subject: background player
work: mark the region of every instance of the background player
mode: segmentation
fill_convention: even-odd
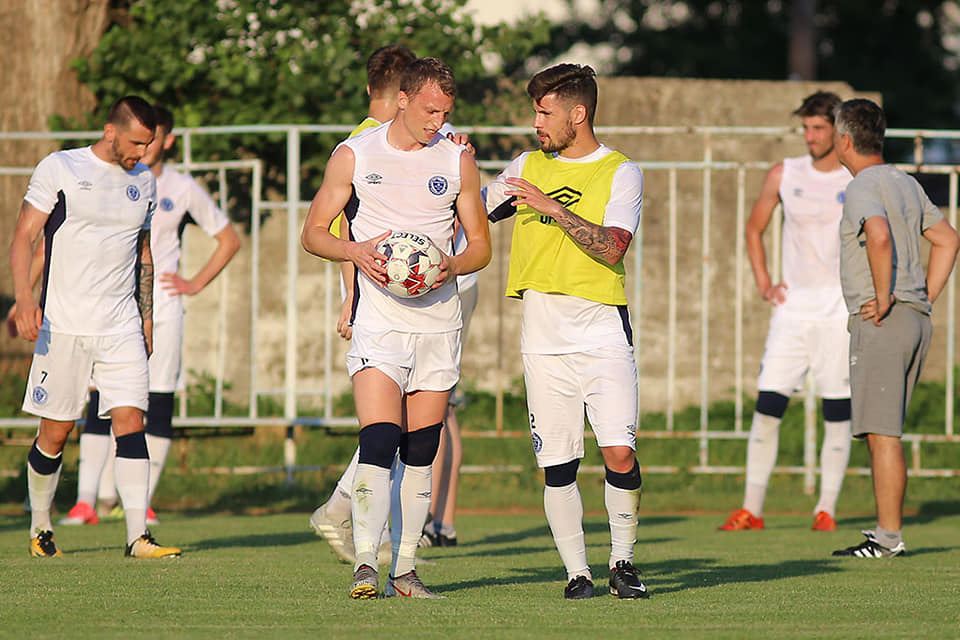
[[[852,391],[852,435],[868,440],[877,512],[877,528],[863,531],[867,539],[858,545],[835,551],[833,555],[875,558],[900,556],[905,550],[902,533],[902,512],[907,476],[901,439],[906,412],[932,337],[931,306],[943,290],[953,268],[960,243],[956,232],[915,179],[883,161],[882,154],[886,123],[883,111],[872,101],[859,99],[845,102],[837,108],[835,142],[840,160],[855,177],[848,187],[840,226],[841,248],[840,272],[844,297],[850,313],[850,375]],[[931,243],[926,274],[922,264],[921,237]]]
[[[145,559],[180,555],[180,549],[158,546],[145,526],[149,463],[142,418],[147,404],[148,382],[147,358],[153,347],[153,264],[150,248],[150,222],[157,201],[154,175],[139,160],[154,137],[157,119],[150,105],[137,96],[126,96],[111,107],[102,137],[91,146],[49,154],[34,170],[19,216],[10,253],[17,308],[15,318],[17,331],[24,339],[36,341],[23,410],[41,417],[39,433],[28,455],[27,474],[31,516],[30,554],[39,557],[61,556],[53,538],[50,509],[58,482],[64,443],[81,413],[91,378],[103,392],[102,411],[111,413],[117,445],[116,484],[126,512],[126,555]],[[33,247],[42,230],[44,234],[44,279],[39,305],[34,298],[29,276]]]
[[[635,455],[638,381],[626,295],[623,257],[638,227],[642,205],[643,177],[638,167],[623,155],[597,142],[593,128],[598,89],[591,67],[562,63],[536,74],[526,86],[535,110],[534,124],[542,150],[520,154],[486,189],[486,204],[491,220],[499,220],[516,213],[506,294],[522,299],[521,346],[531,432],[537,463],[545,472],[544,509],[569,581],[563,593],[568,600],[593,597],[594,587],[586,556],[582,499],[575,479],[584,451],[584,408],[595,435],[606,466],[605,499],[611,534],[609,592],[622,598],[646,598],[648,594],[633,565],[641,482],[640,469]]]
[[[215,204],[211,197],[191,176],[165,167],[166,155],[175,142],[173,113],[164,106],[157,104],[153,106],[157,122],[156,135],[142,158],[156,178],[158,205],[152,219],[151,250],[158,276],[153,289],[154,311],[154,352],[149,360],[149,396],[145,435],[150,458],[150,467],[147,521],[151,524],[157,524],[156,515],[150,505],[170,449],[173,433],[172,421],[175,391],[182,387],[181,376],[184,308],[181,296],[198,294],[220,273],[239,249],[240,241],[228,218]],[[78,491],[77,502],[60,524],[92,524],[98,520],[94,508],[101,476],[111,454],[110,420],[99,418],[100,393],[95,390],[90,393],[86,425],[80,440]],[[192,221],[216,241],[216,246],[206,262],[189,281],[180,276],[181,236],[187,221]]]
[[[357,296],[351,347],[347,359],[360,426],[360,449],[352,505],[356,559],[351,598],[370,598],[378,595],[377,548],[389,511],[393,525],[393,562],[385,596],[437,597],[422,584],[415,570],[415,553],[429,505],[431,473],[449,393],[459,376],[460,305],[453,276],[482,269],[490,259],[490,240],[480,195],[479,172],[471,154],[438,133],[453,105],[456,86],[450,67],[433,58],[422,58],[405,69],[398,97],[399,112],[394,120],[363,135],[348,139],[333,152],[305,223],[301,240],[307,252],[331,259],[352,261],[363,273],[356,276]],[[452,253],[455,214],[459,219],[468,240],[464,252],[445,258],[435,290],[417,299],[398,299],[385,291],[384,257],[375,247],[392,229],[423,232],[448,253]],[[331,223],[354,196],[357,204],[349,220],[351,240],[338,239],[328,231]],[[390,469],[399,450],[395,500],[390,500]]]
[[[847,317],[839,277],[839,225],[846,187],[852,176],[840,164],[834,145],[834,109],[842,101],[834,93],[818,92],[806,97],[794,114],[801,117],[808,155],[786,159],[769,170],[746,227],[746,244],[759,294],[774,306],[758,380],[758,396],[747,447],[746,484],[743,507],[733,513],[720,529],[728,531],[764,528],[763,507],[767,487],[777,458],[779,429],[791,395],[802,387],[808,370],[813,372],[817,392],[822,398],[824,434],[820,460],[821,473],[820,498],[814,509],[813,530],[828,531],[836,530],[835,510],[851,451]],[[770,279],[762,238],[778,202],[783,204],[782,281],[775,284]]]

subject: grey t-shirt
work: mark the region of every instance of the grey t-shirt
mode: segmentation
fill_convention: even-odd
[[[921,251],[921,238],[924,231],[944,218],[941,211],[933,204],[915,179],[891,165],[884,164],[869,167],[860,171],[847,187],[840,228],[841,249],[840,272],[844,297],[850,313],[857,313],[861,306],[876,296],[866,251],[866,236],[863,228],[867,219],[873,216],[884,216],[889,224],[893,246],[892,292],[898,301],[905,302],[926,313],[931,313],[932,306],[927,296],[925,274]]]

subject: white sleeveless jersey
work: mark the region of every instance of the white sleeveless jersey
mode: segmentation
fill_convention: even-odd
[[[833,310],[843,301],[839,273],[840,248],[839,225],[842,214],[845,190],[852,177],[844,167],[830,172],[821,172],[814,168],[812,156],[785,158],[779,193],[783,206],[784,217],[782,239],[782,279],[788,286],[786,306],[796,311],[807,311],[822,314]]]
[[[365,241],[389,231],[415,231],[427,235],[447,256],[453,253],[454,204],[461,188],[460,157],[463,149],[438,133],[425,148],[414,151],[400,151],[387,142],[388,122],[365,134],[343,141],[354,153],[353,195],[345,209],[352,241]],[[373,331],[391,330],[415,333],[435,333],[455,330],[461,327],[460,308],[455,279],[451,279],[443,286],[417,298],[401,299],[375,284],[358,269],[355,284],[353,323]]]
[[[164,273],[178,272],[181,253],[181,235],[187,213],[208,236],[214,236],[225,228],[229,223],[227,216],[217,207],[208,193],[189,175],[165,167],[157,180],[158,205],[153,215],[151,235],[151,247],[155,268],[154,291],[154,320],[178,317],[183,313],[182,296],[169,294],[161,287],[159,276]]]
[[[40,305],[43,310],[43,328],[52,332],[86,336],[111,335],[136,330],[140,327],[140,316],[135,297],[135,267],[138,253],[137,242],[140,229],[149,230],[156,201],[155,177],[146,165],[139,163],[129,171],[114,163],[109,163],[98,158],[89,146],[50,154],[38,164],[30,180],[25,200],[48,216],[44,229],[45,245],[45,261]]]

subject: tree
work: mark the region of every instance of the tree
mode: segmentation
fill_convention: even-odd
[[[574,13],[571,19],[553,28],[548,51],[565,50],[578,43],[605,44],[611,52],[607,72],[618,75],[764,79],[786,79],[790,74],[791,9],[813,10],[816,79],[846,81],[858,89],[882,92],[890,127],[954,127],[960,99],[960,85],[956,81],[958,52],[946,49],[945,38],[958,35],[960,15],[956,2],[937,0],[849,0],[813,3],[807,0],[597,0],[598,8],[587,17]]]
[[[279,123],[354,124],[366,114],[365,65],[367,56],[381,45],[393,42],[407,45],[419,55],[435,56],[450,63],[460,85],[455,117],[458,122],[473,124],[501,122],[501,112],[492,107],[504,74],[523,72],[522,62],[533,48],[546,42],[549,27],[541,19],[529,19],[512,26],[479,27],[465,9],[466,0],[304,0],[300,2],[260,0],[121,0],[118,15],[91,57],[74,63],[80,79],[98,98],[99,106],[86,122],[60,122],[71,127],[97,127],[114,99],[133,92],[171,106],[179,126]],[[211,159],[253,156],[266,160],[268,185],[279,188],[284,184],[285,148],[283,139],[252,135],[228,139],[204,136],[194,142],[198,156]],[[304,141],[304,197],[309,198],[319,182],[319,172],[338,137],[330,135]]]

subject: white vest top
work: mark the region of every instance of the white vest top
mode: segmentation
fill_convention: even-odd
[[[182,295],[169,295],[160,285],[160,274],[178,272],[181,253],[181,238],[185,217],[187,213],[207,235],[214,236],[225,228],[229,223],[227,216],[218,208],[208,193],[189,175],[165,167],[157,181],[158,205],[152,220],[151,247],[155,268],[154,289],[154,320],[176,318],[183,313]]]
[[[364,241],[388,231],[414,231],[426,235],[447,255],[453,254],[454,204],[461,190],[460,157],[463,149],[438,133],[425,148],[414,151],[400,151],[387,142],[388,122],[362,135],[348,139],[342,143],[354,151],[353,195],[345,210],[352,240]],[[455,279],[451,279],[443,286],[417,298],[401,299],[375,284],[358,269],[355,291],[354,324],[375,332],[392,330],[415,333],[437,333],[459,329],[461,325],[460,306]]]
[[[812,156],[806,155],[801,157],[788,158],[783,161],[783,172],[779,193],[783,206],[784,217],[782,239],[782,279],[788,286],[786,304],[794,310],[827,313],[843,302],[839,274],[840,243],[839,238],[839,225],[842,214],[845,189],[852,177],[844,167],[830,172],[821,172],[814,168]]]

